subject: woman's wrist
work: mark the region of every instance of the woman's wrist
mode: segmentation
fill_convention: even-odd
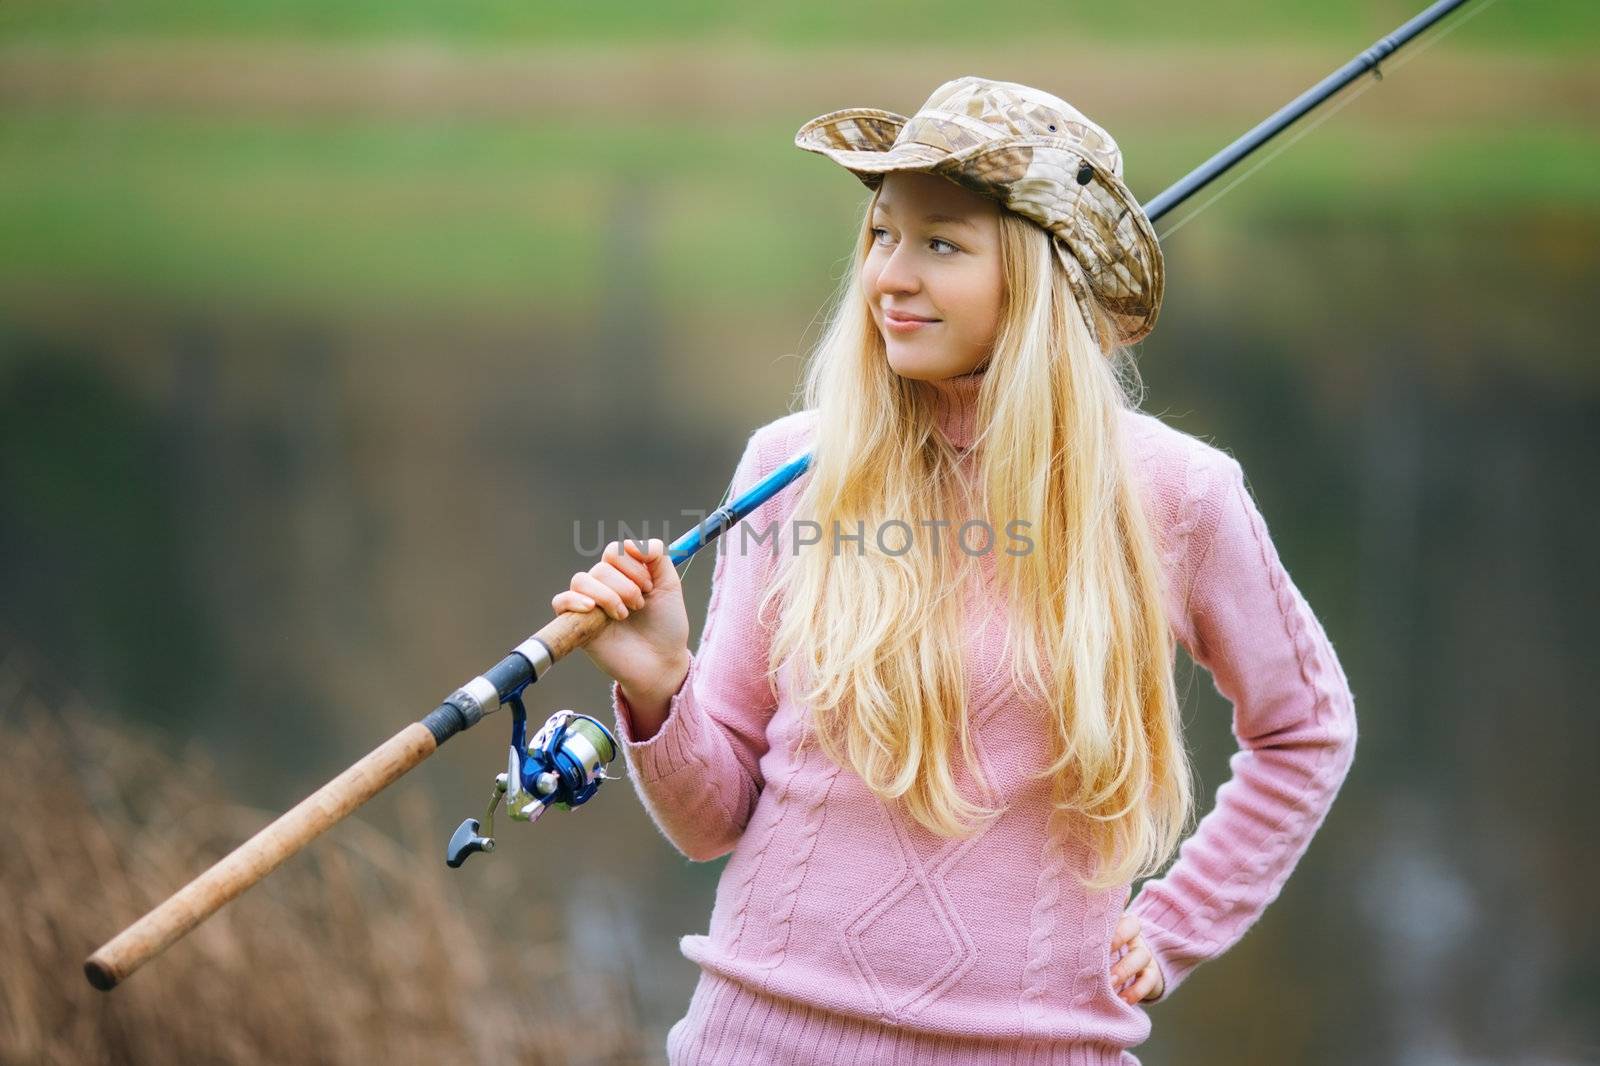
[[[632,710],[636,739],[644,740],[654,735],[668,716],[671,700],[681,689],[692,661],[691,653],[685,647],[681,654],[654,672],[652,677],[639,681],[618,680],[622,695]]]

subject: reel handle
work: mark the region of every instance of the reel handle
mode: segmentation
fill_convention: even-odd
[[[470,855],[480,852],[493,852],[495,845],[494,837],[480,835],[480,822],[476,819],[468,818],[460,825],[451,838],[447,850],[447,865],[452,868],[459,868]]]

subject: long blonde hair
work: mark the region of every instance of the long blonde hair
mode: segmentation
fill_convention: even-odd
[[[884,803],[900,802],[915,821],[947,839],[967,836],[1002,813],[963,796],[957,787],[954,748],[976,777],[968,717],[961,591],[973,572],[968,550],[898,550],[904,533],[883,537],[885,549],[828,550],[834,532],[857,533],[963,514],[983,515],[993,531],[1025,528],[1035,550],[1013,553],[991,544],[1008,615],[1006,644],[1012,683],[1048,707],[1048,766],[1054,807],[1081,815],[1097,864],[1085,886],[1106,889],[1158,871],[1175,850],[1193,812],[1191,769],[1182,739],[1159,557],[1124,446],[1120,422],[1139,381],[1128,351],[1100,343],[1111,334],[1103,311],[1086,323],[1045,231],[1012,212],[999,212],[1004,288],[999,330],[977,398],[976,505],[958,468],[960,454],[935,428],[935,391],[893,372],[857,281],[870,245],[872,197],[863,213],[857,247],[805,376],[803,402],[818,413],[812,464],[795,501],[793,519],[817,522],[823,544],[786,553],[763,599],[763,609],[780,600],[769,666],[796,665],[794,697],[809,710],[808,731],[837,765],[850,767]]]

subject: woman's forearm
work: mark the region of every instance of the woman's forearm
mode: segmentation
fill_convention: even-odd
[[[687,675],[691,659],[689,650],[685,646],[681,655],[670,665],[656,671],[653,677],[640,681],[617,680],[622,693],[632,711],[634,735],[638,741],[645,741],[655,736],[667,717],[672,697],[680,690]]]

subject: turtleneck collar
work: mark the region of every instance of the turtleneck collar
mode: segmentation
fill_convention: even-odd
[[[934,415],[936,424],[947,440],[958,448],[969,448],[977,434],[977,418],[978,396],[987,368],[952,378],[925,382],[934,391]]]

